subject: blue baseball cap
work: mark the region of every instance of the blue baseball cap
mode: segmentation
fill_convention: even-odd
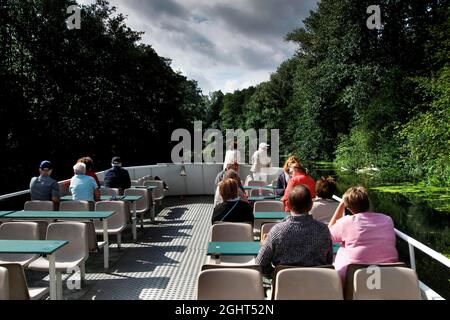
[[[46,169],[51,170],[53,167],[51,162],[47,160],[45,160],[41,162],[39,168],[43,170]]]

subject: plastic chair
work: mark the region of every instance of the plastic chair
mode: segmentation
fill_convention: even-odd
[[[9,240],[39,240],[39,224],[35,222],[6,222],[0,225],[0,239]],[[26,267],[33,261],[40,257],[36,254],[14,254],[4,253],[0,255],[0,263],[18,263],[24,267]]]
[[[108,231],[108,235],[117,235],[117,244],[120,251],[121,247],[121,232],[126,228],[127,222],[127,217],[130,215],[129,210],[129,205],[123,201],[101,201],[96,203],[95,208],[96,211],[113,211],[116,213],[107,219]],[[94,224],[95,224],[96,234],[103,234],[103,223],[99,221],[95,221]]]
[[[247,175],[245,179],[244,184],[246,186],[248,186],[250,181],[253,181],[253,176],[251,175]]]
[[[58,299],[62,299],[62,274],[76,267],[80,267],[80,274],[81,282],[84,282],[85,272],[85,262],[89,256],[88,251],[87,227],[86,224],[78,222],[60,222],[48,224],[46,240],[66,240],[70,242],[55,253],[55,261]],[[41,257],[29,264],[29,269],[40,271],[49,271],[49,261],[47,257]]]
[[[254,212],[284,212],[284,206],[283,202],[279,201],[256,201],[254,204]]]
[[[378,277],[379,277],[378,284],[377,283],[375,271],[367,269],[368,268],[359,269],[354,273],[353,300],[422,300],[417,274],[414,270],[404,267],[385,267],[378,268],[379,272]]]
[[[100,188],[100,195],[103,196],[117,196],[121,195],[121,193],[120,189],[116,188]]]
[[[262,224],[261,229],[261,231],[260,242],[263,243],[265,239],[264,239],[267,234],[268,236],[268,234],[273,227],[278,223],[275,222],[269,222]]]
[[[76,200],[74,201],[64,201],[60,203],[60,211],[91,211],[91,202],[87,201]]]
[[[0,268],[8,269],[9,279],[9,300],[37,300],[41,299],[49,293],[49,287],[36,287],[32,288],[28,287],[26,278],[23,267],[17,263],[1,263]]]
[[[131,180],[131,186],[138,186],[142,185],[139,180]]]
[[[260,180],[249,180],[248,182],[247,180],[247,185],[250,186],[264,187],[267,186],[267,182]]]
[[[29,201],[25,202],[24,207],[24,211],[54,211],[55,209],[55,204],[51,201],[39,201],[35,200],[33,201]],[[51,221],[52,220],[35,220],[37,221],[32,221],[38,223],[39,227],[39,239],[41,240],[45,239],[47,229],[48,225]]]
[[[268,196],[273,196],[274,194],[272,190],[262,189],[251,189],[249,193],[249,197]]]
[[[143,183],[144,186],[155,186],[158,188],[153,189],[152,194],[152,201],[153,201],[152,205],[156,207],[156,205],[162,205],[162,200],[164,199],[165,195],[164,185],[163,181],[159,180],[145,180]]]
[[[202,265],[201,271],[215,269],[222,269],[226,268],[237,269],[250,269],[255,270],[259,272],[261,272],[261,266],[257,264],[240,264],[230,265],[212,264],[206,264]]]
[[[213,242],[242,242],[253,241],[252,225],[247,223],[223,222],[212,225],[211,240]],[[236,256],[220,256],[221,264],[233,263],[244,264],[255,264],[255,257],[251,255],[238,255]],[[210,256],[210,263],[214,263],[215,259]]]
[[[220,269],[214,269],[201,271],[198,277],[198,283],[197,300],[264,300],[264,291],[262,281],[261,273],[255,270],[247,269],[239,269],[224,268]]]
[[[8,300],[10,299],[9,290],[10,292],[9,285],[9,276],[8,271],[6,268],[2,267],[0,267],[0,300]]]
[[[89,201],[64,201],[60,203],[60,211],[90,211],[94,209],[94,203]],[[95,231],[95,224],[91,221],[81,221],[86,224],[88,229],[88,243],[89,251],[97,251],[98,249],[97,237]]]
[[[406,267],[406,264],[403,262],[399,262],[395,263],[391,263],[369,264],[351,264],[347,266],[346,274],[345,278],[344,287],[344,295],[346,300],[352,300],[353,298],[354,286],[354,275],[357,270],[369,267],[369,266],[373,266],[375,265],[381,268],[386,267]]]
[[[127,195],[132,196],[142,196],[142,198],[136,202],[136,216],[140,216],[141,223],[141,227],[143,230],[144,224],[144,216],[147,212],[151,211],[152,196],[150,191],[146,189],[141,189],[136,188],[132,189],[127,189],[123,192],[126,197]],[[154,218],[152,214],[151,221],[152,219],[153,222]]]
[[[284,212],[284,206],[283,202],[279,201],[256,201],[254,204],[254,212]],[[272,219],[255,219],[254,226],[254,234],[256,235],[260,234],[262,225],[268,223],[272,223],[275,221]]]
[[[24,211],[54,211],[55,209],[54,203],[51,201],[42,201],[32,200],[34,201],[29,201],[25,202],[24,207]]]
[[[276,280],[273,287],[273,298],[276,300],[343,300],[343,293],[341,280],[337,271],[326,267],[316,268],[300,268],[286,268],[279,270],[276,274]]]
[[[220,223],[212,225],[212,229],[211,240],[213,242],[228,242],[232,241],[237,242],[253,241],[252,228],[250,224],[245,223],[225,222]]]

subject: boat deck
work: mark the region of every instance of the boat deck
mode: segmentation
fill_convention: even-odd
[[[86,264],[86,281],[81,290],[69,290],[63,279],[64,299],[101,300],[110,300],[114,299],[127,300],[196,300],[196,288],[197,276],[207,259],[206,252],[208,242],[210,238],[211,215],[213,208],[213,197],[172,197],[163,199],[163,206],[156,218],[156,225],[147,220],[143,231],[138,228],[138,242],[133,244],[130,229],[124,231],[122,243],[122,249],[119,251],[115,242],[115,237],[111,237],[113,245],[110,245],[111,265],[108,273],[103,273],[103,254],[91,254]],[[36,272],[31,272],[34,279],[38,280]]]

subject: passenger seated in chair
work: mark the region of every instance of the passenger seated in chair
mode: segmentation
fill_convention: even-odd
[[[224,176],[224,179],[228,179],[230,178],[236,180],[239,186],[238,195],[241,200],[248,202],[246,193],[245,192],[242,185],[241,179],[237,173],[237,172],[231,169],[227,170]],[[214,207],[223,202],[223,200],[220,194],[220,191],[218,186],[216,189],[214,200]]]
[[[291,215],[287,217],[284,221],[276,224],[270,231],[265,242],[262,246],[256,259],[256,263],[260,265],[263,273],[270,277],[276,266],[281,265],[286,265],[307,267],[311,267],[331,264],[333,256],[331,236],[329,231],[326,225],[313,219],[309,212],[312,207],[312,202],[311,195],[308,188],[303,185],[298,185],[291,190],[288,195],[289,206],[291,209]]]
[[[285,190],[291,177],[290,172],[289,173],[291,164],[300,163],[299,157],[295,156],[290,156],[286,161],[283,167],[283,172],[278,176],[277,181],[277,185],[275,191],[276,195],[280,197],[284,196]]]
[[[336,191],[336,184],[335,180],[331,177],[323,177],[317,180],[315,188],[317,197],[313,202],[313,207],[310,212],[314,219],[322,222],[328,225],[328,224],[337,208],[340,202],[333,200],[333,196]]]
[[[344,282],[348,264],[366,264],[389,263],[398,262],[398,254],[396,248],[396,238],[393,221],[389,216],[379,213],[369,211],[370,204],[367,190],[362,186],[349,188],[344,194],[342,201],[336,210],[329,224],[329,228],[332,236],[333,242],[339,242],[341,245],[336,255],[334,265]],[[352,215],[344,216],[345,208],[349,209]]]
[[[56,207],[60,201],[60,192],[58,182],[51,177],[53,169],[53,165],[50,161],[44,160],[46,161],[42,161],[39,167],[39,177],[33,177],[30,182],[30,188],[31,200],[46,201],[52,201]]]
[[[223,202],[217,205],[214,209],[212,219],[212,223],[221,221],[230,222],[247,222],[254,223],[253,209],[251,205],[247,202],[242,200],[239,196],[239,187],[238,182],[234,179],[228,178],[219,183],[219,191],[222,198]]]
[[[112,168],[108,170],[105,174],[104,182],[106,188],[116,188],[120,189],[120,193],[122,194],[124,189],[127,189],[131,187],[131,181],[130,176],[127,170],[122,168],[122,161],[120,157],[114,157],[112,160]]]
[[[238,162],[229,162],[231,163],[227,163],[225,169],[218,173],[218,174],[215,179],[215,187],[216,189],[219,184],[224,178],[225,172],[230,169],[233,170],[238,173],[239,171],[239,166]]]
[[[313,178],[309,174],[308,169],[303,166],[302,164],[298,163],[294,163],[290,165],[289,172],[291,177],[286,187],[284,195],[281,200],[285,205],[285,211],[290,212],[289,204],[288,200],[288,196],[290,192],[295,186],[300,185],[305,185],[309,190],[312,199],[316,198],[315,189],[315,182]]]
[[[69,191],[71,192],[72,196],[72,200],[95,201],[100,201],[100,192],[97,184],[94,178],[86,175],[86,165],[80,161],[73,166],[74,174],[70,181]]]

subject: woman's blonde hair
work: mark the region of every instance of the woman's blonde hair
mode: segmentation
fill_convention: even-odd
[[[290,165],[294,164],[295,163],[300,163],[300,161],[298,157],[294,155],[291,155],[285,162],[283,168],[284,172],[289,173],[289,169]]]
[[[347,207],[354,213],[368,212],[370,205],[367,189],[361,186],[356,187],[351,187],[344,193],[343,197],[343,201],[346,207]]]

